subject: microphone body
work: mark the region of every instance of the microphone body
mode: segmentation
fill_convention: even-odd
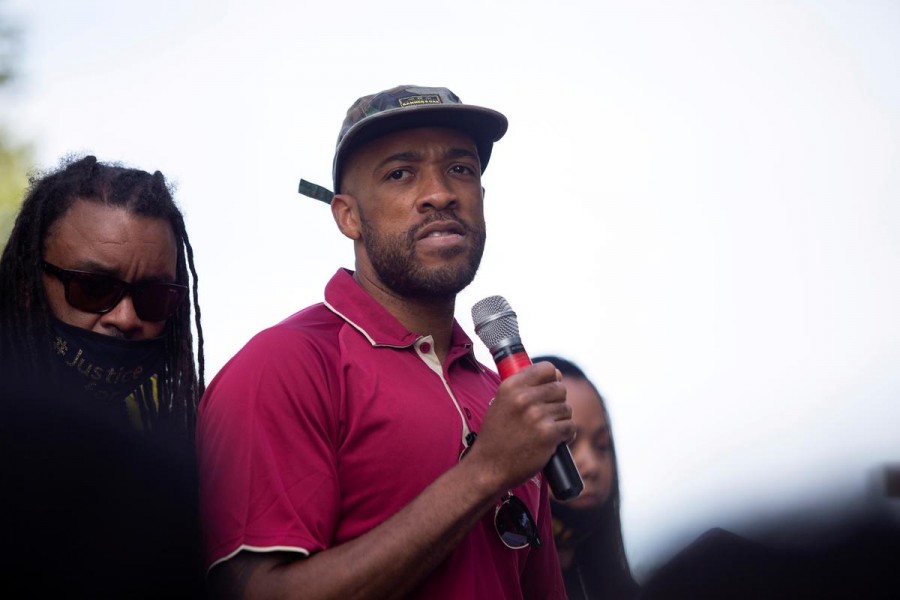
[[[490,296],[473,305],[472,312],[476,333],[488,348],[492,355],[502,380],[524,369],[532,364],[519,337],[517,318],[506,300],[500,296]],[[567,445],[560,444],[543,470],[555,498],[561,501],[569,500],[578,496],[583,489],[584,485]]]

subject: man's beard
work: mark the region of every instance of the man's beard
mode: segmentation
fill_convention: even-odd
[[[469,227],[452,211],[444,211],[433,214],[423,222],[413,227],[404,234],[379,236],[363,216],[361,223],[366,251],[376,273],[384,285],[401,297],[420,300],[441,299],[456,295],[473,281],[483,255],[486,233],[483,227]],[[467,261],[463,266],[445,265],[431,269],[425,269],[415,256],[416,237],[421,228],[433,222],[443,220],[455,221],[464,231],[465,235],[475,241]],[[455,248],[445,250],[444,256],[449,259],[465,251]]]

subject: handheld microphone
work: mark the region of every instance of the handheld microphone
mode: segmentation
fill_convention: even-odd
[[[516,314],[502,296],[490,296],[479,301],[471,308],[476,333],[490,351],[502,380],[532,364],[521,342]],[[560,444],[543,471],[548,481],[555,498],[562,501],[574,498],[580,494],[584,486],[583,482],[566,444]]]

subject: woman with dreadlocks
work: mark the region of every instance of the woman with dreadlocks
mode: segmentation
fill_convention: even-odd
[[[584,490],[577,498],[564,502],[551,501],[554,535],[569,600],[597,599],[626,600],[637,597],[639,588],[630,571],[622,538],[619,501],[618,469],[608,414],[603,399],[593,384],[579,367],[568,360],[555,356],[534,357],[534,362],[546,361],[554,364],[560,372],[567,392],[567,402],[572,406],[577,435],[570,447],[575,462],[584,481]]]
[[[0,514],[0,528],[10,541],[0,549],[0,575],[6,591],[23,591],[28,597],[153,598],[202,596],[196,498],[196,469],[192,445],[196,408],[203,389],[203,342],[193,254],[182,217],[163,175],[98,161],[89,156],[66,161],[56,170],[32,181],[0,261],[0,479],[4,485],[4,507]],[[198,340],[198,372],[193,348],[192,309]]]
[[[0,261],[0,363],[9,374],[6,389],[25,399],[50,398],[82,403],[84,410],[112,413],[145,432],[161,426],[193,432],[196,406],[203,391],[203,342],[192,248],[180,213],[163,175],[100,162],[91,156],[65,162],[60,169],[33,180]],[[195,366],[191,320],[192,303],[198,339],[199,375]]]

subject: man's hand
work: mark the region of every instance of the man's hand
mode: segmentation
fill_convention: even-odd
[[[484,485],[493,486],[500,492],[519,485],[544,468],[559,444],[571,441],[576,433],[571,408],[566,402],[566,390],[559,373],[551,363],[543,362],[531,366],[507,378],[501,383],[496,396],[484,417],[478,436],[478,443],[473,446],[466,459],[477,463]]]

